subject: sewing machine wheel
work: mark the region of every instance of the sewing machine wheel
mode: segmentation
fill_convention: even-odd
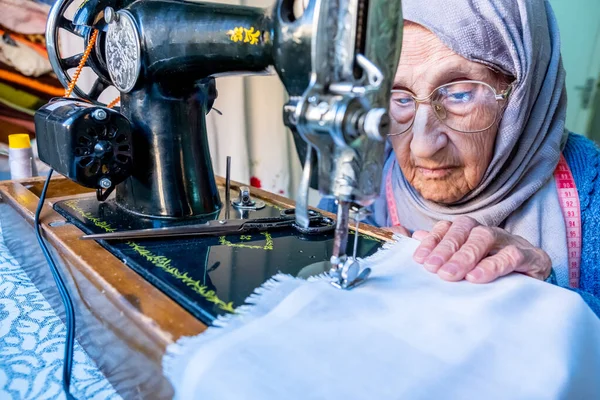
[[[71,85],[73,78],[68,71],[77,69],[84,55],[84,51],[66,58],[61,55],[59,43],[59,33],[63,30],[79,37],[83,40],[83,49],[87,49],[95,29],[102,29],[104,23],[102,18],[97,18],[98,14],[94,8],[98,3],[97,1],[83,1],[77,9],[75,17],[71,20],[66,17],[74,4],[81,0],[58,0],[52,7],[49,14],[46,29],[46,43],[49,60],[52,67],[62,85],[67,88]],[[90,90],[86,93],[81,87],[76,84],[73,89],[73,93],[78,97],[89,101],[97,105],[107,105],[99,100],[100,96],[104,93],[106,89],[112,86],[104,61],[98,55],[102,53],[98,51],[104,39],[103,33],[99,32],[98,37],[85,64],[95,72],[96,78]],[[73,22],[78,15],[81,20],[89,20],[84,24]]]

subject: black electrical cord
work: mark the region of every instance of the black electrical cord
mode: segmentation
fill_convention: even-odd
[[[45,200],[46,194],[51,177],[54,169],[50,169],[47,178],[40,196],[38,206],[35,215],[34,222],[37,240],[49,265],[57,287],[65,308],[66,336],[63,369],[63,389],[68,400],[75,400],[75,397],[71,395],[69,391],[71,380],[73,356],[75,329],[75,317],[73,305],[70,295],[54,261],[42,237],[40,221],[39,217]]]

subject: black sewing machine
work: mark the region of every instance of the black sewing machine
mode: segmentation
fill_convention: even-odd
[[[228,222],[232,212],[235,219],[296,219],[289,229],[273,232],[258,230],[251,235],[216,236],[110,241],[100,243],[205,322],[236,304],[278,270],[294,274],[312,262],[330,259],[332,283],[347,289],[365,280],[369,271],[361,271],[353,258],[346,256],[349,232],[349,212],[371,204],[379,194],[388,121],[387,111],[390,91],[400,52],[402,25],[400,1],[376,0],[311,0],[299,16],[293,0],[278,0],[272,9],[172,0],[86,0],[79,6],[72,21],[65,17],[72,0],[60,0],[53,6],[48,20],[47,46],[51,64],[61,83],[81,99],[59,98],[38,110],[35,119],[40,159],[60,173],[82,185],[96,189],[96,199],[57,202],[56,209],[88,234],[117,233],[140,229],[185,227]],[[215,76],[227,73],[265,73],[274,67],[290,97],[283,111],[284,122],[292,131],[305,165],[294,216],[254,200],[245,188],[236,200],[223,202],[215,181],[208,145],[205,119],[217,95]],[[338,212],[333,233],[304,234],[315,218],[306,205],[311,178],[317,182],[320,195],[337,199]],[[226,272],[221,286],[217,269],[224,261],[215,256],[219,246],[232,247],[247,264],[232,278]],[[83,38],[85,53],[62,58],[58,40],[61,28]],[[90,91],[85,93],[66,71],[86,64],[98,77]],[[120,91],[120,107],[110,108],[97,99],[112,84]],[[371,254],[379,244],[366,238],[358,243],[359,255]],[[250,249],[271,249],[277,262],[252,255]],[[265,268],[260,274],[250,270],[254,262]],[[221,300],[222,284],[227,286],[227,299]],[[321,243],[317,250],[309,243]]]

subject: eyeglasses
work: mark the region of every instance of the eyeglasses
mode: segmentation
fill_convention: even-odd
[[[396,136],[405,133],[413,126],[419,103],[429,103],[435,115],[444,125],[458,132],[469,133],[481,132],[490,128],[496,121],[502,110],[502,103],[506,101],[512,90],[512,85],[498,94],[495,89],[485,82],[467,80],[448,83],[437,88],[427,97],[420,99],[407,90],[391,90],[390,116],[395,120],[398,126],[398,133],[390,133],[389,136]]]

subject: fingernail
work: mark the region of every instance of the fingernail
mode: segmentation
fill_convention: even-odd
[[[437,256],[431,256],[425,261],[424,266],[426,269],[432,272],[436,272],[439,268],[444,262],[444,261],[441,257]]]
[[[480,268],[476,268],[467,274],[467,278],[470,280],[478,280],[483,276],[483,272]]]
[[[431,252],[430,250],[424,248],[419,250],[415,253],[415,257],[421,259],[423,259],[428,256]]]
[[[442,272],[448,275],[453,276],[457,274],[459,269],[457,264],[449,263],[440,268],[440,272]]]

